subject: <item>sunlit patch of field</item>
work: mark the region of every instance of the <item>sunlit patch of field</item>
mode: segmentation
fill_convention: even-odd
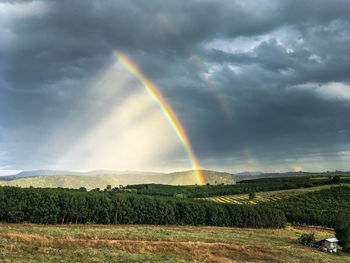
[[[350,256],[322,253],[315,249],[299,245],[297,241],[297,234],[307,230],[293,227],[288,227],[284,229],[261,229],[208,227],[128,225],[60,225],[56,226],[48,225],[18,224],[0,224],[0,262],[149,262],[350,262]],[[333,236],[332,231],[316,229],[316,238],[321,239]]]
[[[249,200],[249,194],[241,194],[233,195],[219,196],[204,198],[201,199],[222,203],[243,204],[257,204],[263,202],[273,201],[282,199],[297,195],[320,190],[325,189],[329,189],[329,188],[338,185],[324,185],[320,186],[308,188],[291,189],[285,190],[272,191],[262,192],[258,192],[253,200]],[[350,186],[350,184],[344,184],[342,185]]]

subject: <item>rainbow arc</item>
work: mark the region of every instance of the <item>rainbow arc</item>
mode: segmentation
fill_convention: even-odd
[[[165,100],[160,92],[157,88],[139,69],[128,57],[118,52],[114,52],[115,55],[125,68],[136,77],[151,96],[158,105],[169,122],[174,130],[176,134],[182,143],[185,149],[195,173],[196,179],[198,184],[203,185],[206,183],[204,178],[198,161],[196,157],[187,135],[180,121],[175,113],[170,106]]]

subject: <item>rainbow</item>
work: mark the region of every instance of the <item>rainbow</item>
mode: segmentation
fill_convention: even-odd
[[[199,70],[199,71],[203,73],[208,72],[208,70],[203,61],[196,53],[193,49],[189,47],[182,41],[180,32],[176,27],[174,23],[172,23],[170,19],[165,14],[161,13],[158,17],[163,24],[165,25],[169,32],[178,37],[178,38],[183,44],[183,46],[186,52],[190,57]],[[225,114],[227,118],[231,121],[233,121],[233,115],[229,105],[223,94],[216,83],[212,78],[208,77],[205,80],[212,91],[215,95],[217,99],[220,104],[221,108]]]
[[[195,172],[197,183],[201,185],[205,185],[206,183],[201,170],[200,166],[190,143],[187,135],[181,123],[176,115],[170,106],[165,100],[162,95],[156,87],[139,69],[128,57],[120,53],[115,51],[114,54],[126,69],[136,77],[156,102],[170,123],[172,127],[182,143],[191,162],[193,168]]]
[[[235,127],[235,120],[233,112],[224,94],[220,89],[219,86],[214,79],[210,76],[204,78],[207,85],[215,95],[216,98],[222,110],[226,117],[230,121],[229,123],[238,138],[238,141],[242,147],[242,152],[245,158],[247,166],[251,169],[255,171],[255,162],[248,150],[250,150],[243,145],[243,138]],[[178,38],[179,41],[183,44],[183,48],[199,71],[199,72],[204,73],[208,72],[208,68],[201,58],[195,51],[195,50],[186,44],[181,37],[181,33],[176,24],[172,22],[170,18],[165,13],[160,11],[158,17],[158,18],[162,23],[168,31]]]
[[[233,119],[233,115],[229,105],[223,94],[218,87],[216,83],[212,78],[208,77],[206,79],[207,85],[211,88],[220,104],[222,109],[228,118],[232,121]],[[205,65],[198,55],[192,50],[188,48],[186,48],[187,53],[188,53],[199,70],[204,73],[208,71]]]

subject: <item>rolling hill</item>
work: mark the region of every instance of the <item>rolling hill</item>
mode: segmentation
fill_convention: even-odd
[[[182,171],[184,172],[179,172],[167,174],[145,173],[146,174],[139,173],[111,174],[90,175],[90,173],[83,175],[49,175],[33,176],[9,180],[0,181],[0,185],[27,187],[55,188],[59,187],[68,188],[77,188],[84,187],[89,190],[96,188],[104,189],[107,185],[111,185],[112,188],[121,185],[144,184],[151,183],[177,185],[193,185],[197,183],[195,175],[193,171]],[[207,183],[214,184],[231,184],[235,183],[234,175],[215,171],[203,170],[202,173]]]
[[[312,187],[308,188],[302,188],[282,190],[258,192],[253,199],[249,199],[249,194],[223,195],[225,196],[214,196],[201,199],[217,202],[220,203],[243,204],[247,204],[252,205],[266,202],[279,200],[289,198],[289,197],[303,194],[311,192],[319,191],[323,189],[328,189],[332,187],[338,186],[338,184],[328,184],[330,185],[325,185]],[[342,184],[346,186],[350,186],[350,184]]]
[[[102,170],[96,170],[84,172],[73,171],[57,170],[32,170],[30,171],[23,171],[13,175],[4,176],[0,177],[0,180],[12,180],[20,178],[34,177],[41,176],[63,175],[79,175],[83,176],[96,175],[120,175],[129,174],[150,175],[160,175],[161,173],[152,172],[134,171],[124,171]]]

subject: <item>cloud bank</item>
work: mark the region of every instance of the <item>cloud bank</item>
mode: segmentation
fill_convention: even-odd
[[[282,171],[295,169],[316,170],[349,170],[350,122],[350,1],[265,1],[263,5],[255,1],[134,1],[74,1],[1,1],[0,7],[0,167],[4,170],[46,168],[87,169],[94,168],[168,170],[191,168],[181,145],[156,105],[142,93],[142,86],[121,66],[113,55],[114,50],[124,53],[138,65],[145,75],[155,83],[182,122],[198,158],[204,168],[232,171],[249,170]]]

